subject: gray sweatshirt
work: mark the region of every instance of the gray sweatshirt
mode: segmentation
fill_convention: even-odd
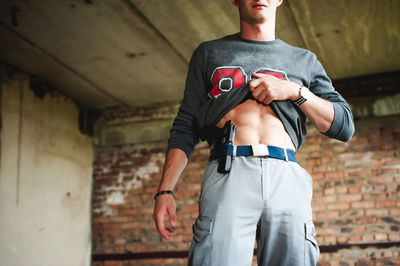
[[[184,151],[189,159],[199,139],[210,141],[215,139],[216,125],[221,118],[236,106],[246,100],[252,98],[248,85],[253,72],[264,73],[273,75],[278,78],[288,80],[307,87],[316,95],[331,102],[334,107],[334,120],[329,130],[324,135],[343,141],[349,141],[354,133],[354,124],[352,115],[348,104],[338,92],[334,90],[331,81],[314,53],[304,49],[291,46],[278,38],[273,41],[258,41],[246,40],[235,34],[219,39],[202,43],[197,47],[192,56],[189,66],[183,100],[172,126],[168,143],[168,149],[178,148]],[[298,107],[288,99],[284,101],[274,101],[269,105],[282,122],[297,150],[304,141],[306,134],[306,117]]]

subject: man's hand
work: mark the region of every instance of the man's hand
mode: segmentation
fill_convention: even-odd
[[[176,234],[176,232],[169,228],[165,228],[164,221],[164,216],[167,215],[169,216],[169,221],[172,227],[176,227],[176,203],[174,197],[171,195],[162,195],[157,197],[155,204],[153,215],[153,219],[158,231],[161,235],[164,240],[169,240],[171,236]]]
[[[296,100],[299,96],[299,85],[293,82],[288,81],[279,79],[272,75],[257,73],[253,73],[254,80],[249,83],[249,88],[253,96],[257,101],[267,105],[275,100],[279,101],[284,100]]]

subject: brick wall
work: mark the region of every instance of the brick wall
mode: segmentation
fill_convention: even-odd
[[[196,217],[197,209],[197,200],[200,194],[201,178],[203,169],[207,161],[207,147],[201,144],[195,152],[192,159],[180,179],[176,187],[177,215],[178,223],[176,227],[177,235],[170,242],[161,241],[161,238],[155,228],[152,217],[154,203],[153,196],[157,189],[161,176],[161,172],[165,158],[165,148],[144,149],[118,152],[114,151],[97,154],[95,162],[94,175],[95,179],[93,205],[93,243],[94,253],[135,252],[180,250],[188,250],[192,235],[191,226]]]
[[[314,182],[313,206],[314,218],[319,228],[319,242],[323,245],[335,243],[347,243],[400,241],[400,203],[399,198],[400,166],[400,127],[393,126],[393,122],[400,117],[391,117],[368,120],[357,123],[357,132],[351,142],[344,144],[334,140],[330,140],[320,134],[314,132],[309,135],[306,143],[299,154],[300,164],[312,174]]]
[[[333,253],[323,252],[320,259],[321,265],[337,265],[341,262],[346,262],[352,265],[356,262],[361,263],[374,261],[400,263],[400,250],[398,245],[400,241],[400,190],[399,186],[400,178],[400,116],[390,116],[371,119],[364,119],[356,122],[356,132],[352,140],[348,144],[329,139],[318,133],[314,129],[310,130],[308,137],[298,156],[301,165],[309,171],[313,178],[314,193],[313,198],[313,215],[317,230],[318,243],[328,251],[331,244],[338,247],[365,247],[369,244],[376,247],[362,250],[344,248],[338,252]],[[377,247],[390,246],[390,243],[398,247],[382,248]]]
[[[356,122],[356,134],[348,144],[329,139],[310,127],[307,139],[298,156],[301,165],[312,174],[314,182],[313,208],[318,240],[322,251],[320,259],[320,265],[376,265],[400,263],[400,231],[399,187],[400,175],[400,116],[389,116],[370,119],[361,119]],[[176,228],[178,235],[168,242],[162,241],[155,228],[152,220],[153,202],[152,198],[160,179],[164,159],[165,143],[146,148],[133,145],[126,147],[117,146],[98,150],[94,162],[93,215],[93,250],[95,261],[92,265],[184,265],[186,260],[182,258],[128,260],[136,254],[143,256],[149,251],[154,258],[174,253],[179,257],[183,254],[176,251],[187,251],[191,240],[191,226],[197,214],[197,200],[199,196],[201,178],[208,155],[208,147],[203,144],[198,146],[176,187],[177,211],[178,223]],[[107,258],[107,254],[120,254],[109,261],[102,263],[100,257]]]

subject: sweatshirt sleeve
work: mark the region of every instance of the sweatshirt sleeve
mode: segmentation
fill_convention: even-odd
[[[309,87],[312,92],[318,96],[329,101],[333,104],[334,110],[334,119],[329,130],[323,134],[331,138],[346,142],[350,140],[354,132],[354,123],[352,114],[350,109],[347,103],[343,97],[333,88],[332,83],[318,59],[314,56],[314,61],[312,65],[310,77],[310,83]]]
[[[171,128],[167,151],[173,148],[178,148],[185,152],[185,153],[189,161],[195,147],[199,142],[199,133],[195,117],[195,115],[198,111],[201,105],[202,100],[207,96],[204,66],[204,53],[201,52],[201,44],[194,52],[190,61],[185,85],[184,96],[175,119]]]

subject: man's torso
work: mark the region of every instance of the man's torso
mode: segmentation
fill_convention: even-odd
[[[239,93],[234,90],[249,90],[247,85],[250,80],[252,73],[260,73],[269,74],[283,80],[290,80],[302,85],[305,81],[304,68],[297,68],[295,67],[299,62],[298,58],[302,52],[296,48],[290,48],[278,40],[271,42],[258,42],[248,43],[241,41],[231,41],[230,38],[235,39],[236,36],[226,38],[226,40],[222,39],[208,46],[208,60],[206,70],[206,79],[210,81],[208,88],[208,96],[214,100],[214,105],[217,101],[217,98],[226,96],[225,94]],[[295,146],[284,125],[271,107],[258,102],[253,98],[249,98],[234,107],[216,122],[216,126],[222,128],[227,120],[231,120],[238,128],[235,139],[235,145],[264,144],[283,147],[295,150]],[[294,53],[288,56],[287,51]],[[276,53],[281,50],[282,54]]]

